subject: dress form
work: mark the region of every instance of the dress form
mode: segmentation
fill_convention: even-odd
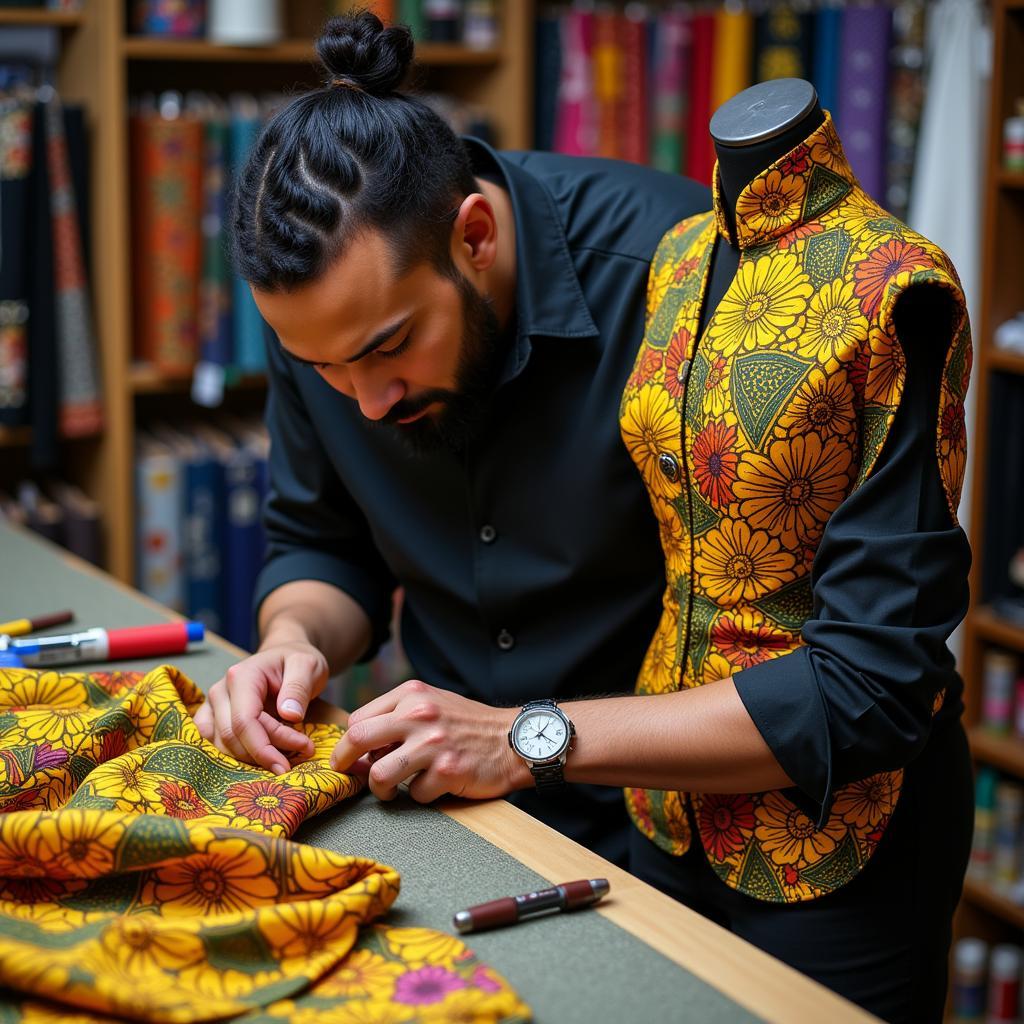
[[[736,95],[717,109],[710,122],[710,130],[718,159],[719,195],[731,233],[735,239],[735,206],[740,193],[755,177],[803,141],[824,122],[824,116],[813,85],[801,79],[779,79],[754,85]],[[708,289],[700,320],[701,332],[735,276],[740,256],[738,244],[719,238],[713,255]]]

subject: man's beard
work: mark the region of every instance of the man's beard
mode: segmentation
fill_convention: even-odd
[[[504,347],[501,343],[501,328],[490,299],[480,294],[463,274],[455,282],[461,298],[463,314],[463,336],[454,389],[431,389],[411,399],[401,399],[377,423],[395,426],[412,453],[418,455],[429,454],[445,448],[457,453],[465,452],[479,435],[488,411],[490,399],[505,357]],[[426,415],[412,423],[399,425],[398,421],[413,416],[435,403],[442,405],[439,413]]]

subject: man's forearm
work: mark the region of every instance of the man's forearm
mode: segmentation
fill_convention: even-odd
[[[758,792],[793,785],[744,708],[731,679],[727,678],[701,687],[655,696],[618,697],[566,703],[562,707],[576,724],[578,736],[576,748],[567,761],[565,773],[568,781],[702,792]],[[528,786],[529,779],[518,780]]]
[[[372,635],[371,623],[363,608],[346,593],[325,582],[313,580],[296,580],[273,590],[262,603],[259,614],[260,650],[283,643],[308,643],[322,652],[328,661],[331,675],[343,671],[357,661],[367,651]]]

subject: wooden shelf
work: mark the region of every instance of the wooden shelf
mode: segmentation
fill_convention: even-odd
[[[77,27],[83,23],[83,14],[79,11],[50,11],[43,8],[6,8],[0,9],[0,26],[31,26],[65,28],[69,29]]]
[[[969,730],[969,741],[974,759],[1024,779],[1024,741],[1011,735],[996,735],[979,726]]]
[[[0,447],[20,447],[27,446],[31,440],[31,428],[27,426],[19,427],[10,427],[0,426]]]
[[[998,172],[998,182],[1003,188],[1012,189],[1024,189],[1024,172],[1011,171],[1003,169]]]
[[[308,64],[317,60],[311,40],[290,40],[267,46],[232,46],[213,43],[203,40],[174,40],[146,37],[129,37],[122,42],[123,54],[130,60],[189,61],[252,63]],[[428,66],[468,66],[483,67],[497,64],[502,58],[502,51],[497,49],[476,50],[457,44],[425,44],[416,46],[416,64]]]
[[[1012,902],[998,890],[988,883],[975,878],[968,874],[964,880],[963,894],[964,898],[992,913],[1018,928],[1024,929],[1024,908]]]
[[[192,372],[176,373],[169,373],[149,364],[134,364],[130,372],[131,391],[136,395],[169,394],[183,394],[190,392],[192,381]],[[250,390],[258,390],[266,387],[266,378],[264,373],[248,373],[235,376],[230,374],[225,383],[225,391]]]
[[[989,367],[993,369],[1019,374],[1024,374],[1024,355],[992,347],[986,353],[986,357]]]
[[[1012,649],[1024,652],[1024,628],[994,613],[988,606],[982,605],[972,610],[969,614],[972,625],[979,635],[988,641],[996,643]]]

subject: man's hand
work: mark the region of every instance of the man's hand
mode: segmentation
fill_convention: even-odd
[[[283,723],[300,721],[305,717],[309,702],[323,690],[328,678],[328,664],[324,655],[308,643],[293,642],[278,644],[264,649],[228,669],[224,677],[210,689],[207,701],[196,713],[195,722],[202,736],[238,759],[258,765],[279,774],[289,769],[283,750],[312,754],[313,744],[307,736]]]
[[[364,755],[369,762],[369,788],[382,800],[394,799],[399,783],[416,776],[409,786],[409,796],[424,804],[446,794],[475,799],[499,797],[532,782],[521,760],[511,751],[506,736],[519,710],[494,708],[411,679],[350,714],[348,730],[332,752],[331,763],[337,771],[349,771]],[[365,760],[355,771],[367,766]]]

